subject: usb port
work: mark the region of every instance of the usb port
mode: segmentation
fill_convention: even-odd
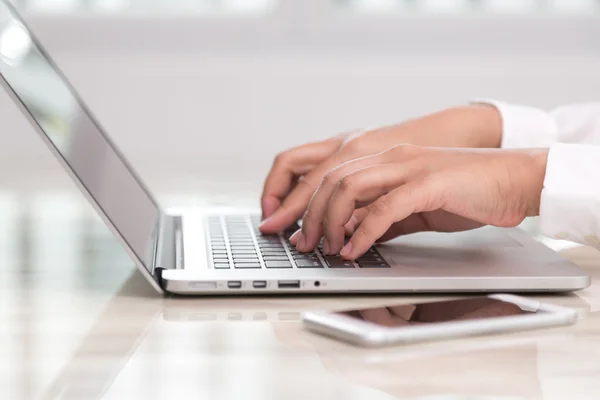
[[[263,289],[261,288],[266,288],[267,284],[267,282],[265,281],[254,281],[253,283],[253,287],[256,288]]]
[[[228,284],[228,288],[233,289],[237,289],[241,288],[242,284],[241,281],[229,281]]]
[[[284,281],[279,281],[278,284],[278,288],[283,289],[293,289],[300,288],[300,281],[296,280],[286,280]]]

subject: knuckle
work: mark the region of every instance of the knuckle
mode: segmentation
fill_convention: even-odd
[[[338,184],[339,180],[338,175],[335,170],[332,170],[325,175],[321,183],[325,186],[333,186]]]
[[[364,137],[358,137],[349,141],[344,145],[343,150],[345,152],[352,153],[350,154],[355,154],[360,152],[365,148],[366,142]]]
[[[317,188],[307,179],[303,178],[298,180],[296,186],[293,191],[295,196],[289,195],[285,200],[293,198],[297,201],[296,199],[301,198],[304,203],[307,205],[314,194]]]
[[[338,186],[338,190],[344,192],[351,192],[357,185],[359,183],[357,177],[353,175],[349,175],[347,176],[346,176],[340,181]]]
[[[289,163],[290,155],[291,154],[289,150],[278,153],[276,156],[273,163],[276,166],[284,166],[288,164]]]
[[[369,206],[369,212],[376,217],[383,217],[392,214],[392,208],[388,201],[385,197],[381,197],[376,201]]]
[[[305,178],[300,178],[302,179],[298,179],[295,190],[296,189],[312,189],[313,187],[309,180]]]
[[[399,144],[390,149],[390,151],[394,153],[396,155],[406,155],[413,154],[417,152],[419,148],[413,144],[403,143],[404,144]]]
[[[361,243],[365,241],[369,241],[373,235],[373,234],[371,230],[368,226],[369,225],[361,225],[355,232],[353,235],[352,239],[357,242]]]

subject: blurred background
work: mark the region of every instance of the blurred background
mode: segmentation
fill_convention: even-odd
[[[110,134],[154,190],[164,198],[173,199],[182,194],[216,192],[219,185],[229,188],[232,180],[240,182],[247,198],[254,199],[275,153],[296,144],[315,140],[349,129],[387,124],[480,97],[490,97],[547,108],[564,103],[600,100],[600,0],[13,0],[32,28]],[[69,180],[3,90],[0,94],[0,187],[18,194],[43,187],[73,189]],[[45,87],[44,76],[35,76],[43,90],[38,100],[50,107],[61,107],[52,87]]]

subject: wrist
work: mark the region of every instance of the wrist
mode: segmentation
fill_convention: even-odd
[[[500,148],[502,137],[502,119],[500,113],[495,107],[484,105],[472,105],[445,109],[416,119],[407,121],[395,127],[401,135],[403,141],[426,147],[480,148]]]
[[[421,126],[420,129],[429,128],[424,131],[434,132],[432,139],[436,141],[432,146],[449,147],[478,148],[499,148],[502,140],[502,118],[500,113],[495,107],[484,104],[477,104],[473,105],[451,108],[426,117],[424,122],[429,123],[432,127]]]
[[[468,128],[468,140],[471,147],[484,148],[500,148],[502,140],[502,117],[498,109],[492,105],[482,104],[475,104],[465,108],[465,119],[469,121]]]

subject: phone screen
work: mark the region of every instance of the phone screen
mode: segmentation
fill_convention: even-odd
[[[339,314],[387,327],[398,327],[410,325],[427,324],[455,321],[461,321],[528,314],[536,314],[536,311],[524,310],[515,304],[488,297],[475,297],[473,298],[424,303],[397,305],[339,312]]]

